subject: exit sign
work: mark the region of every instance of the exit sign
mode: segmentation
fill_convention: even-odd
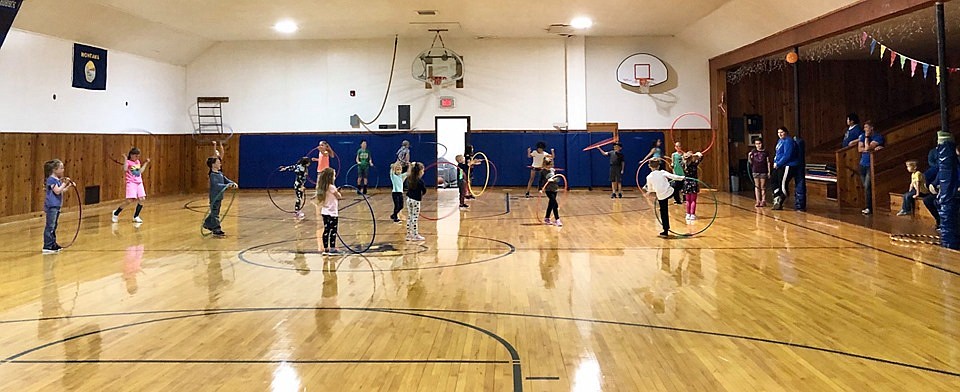
[[[443,96],[439,98],[439,107],[443,109],[451,109],[455,107],[455,98],[450,96]]]

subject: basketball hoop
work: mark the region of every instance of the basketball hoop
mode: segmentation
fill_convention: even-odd
[[[435,87],[440,87],[445,80],[447,78],[444,76],[433,76],[429,78],[434,88]]]
[[[652,78],[637,78],[636,80],[638,85],[639,91],[644,94],[648,94],[652,80]]]

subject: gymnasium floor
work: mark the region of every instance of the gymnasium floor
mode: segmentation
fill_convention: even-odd
[[[809,214],[768,210],[755,214],[751,199],[719,193],[716,223],[699,237],[659,239],[651,205],[634,191],[615,201],[603,192],[574,191],[561,197],[564,228],[536,225],[538,199],[517,199],[518,189],[485,192],[468,211],[436,222],[420,221],[425,243],[403,242],[404,228],[385,219],[391,207],[390,194],[377,192],[370,200],[379,217],[374,247],[362,256],[322,257],[317,250],[318,222],[310,205],[306,221],[298,224],[275,209],[263,191],[241,191],[224,224],[227,239],[202,238],[198,227],[206,208],[205,194],[151,199],[137,228],[126,211],[120,224],[110,223],[109,206],[85,210],[77,244],[57,255],[40,255],[42,221],[35,219],[0,226],[0,391],[104,390],[401,391],[957,391],[960,384],[960,255],[935,248],[892,244],[886,234]],[[77,214],[67,212],[61,219],[61,241],[67,242],[77,227]],[[345,235],[364,235],[372,224],[347,220],[340,224]],[[454,205],[455,191],[441,192],[440,214]],[[715,205],[701,197],[700,215],[711,215]],[[673,207],[674,227],[683,231],[681,207]]]

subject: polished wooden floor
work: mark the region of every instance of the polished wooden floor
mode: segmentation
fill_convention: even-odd
[[[205,195],[151,199],[136,227],[125,211],[121,223],[112,225],[108,208],[86,209],[76,245],[56,255],[40,255],[42,222],[36,219],[0,226],[0,391],[960,391],[960,254],[924,246],[906,246],[889,241],[888,234],[802,212],[754,210],[751,199],[719,193],[715,206],[709,194],[701,195],[700,215],[702,219],[689,226],[677,220],[683,209],[672,207],[674,231],[685,232],[702,228],[716,210],[716,223],[699,237],[661,239],[649,201],[632,192],[612,201],[605,192],[574,191],[561,197],[562,229],[538,224],[543,206],[537,198],[525,199],[489,190],[469,210],[438,221],[421,221],[422,243],[404,242],[404,227],[386,220],[392,202],[386,192],[370,198],[379,219],[371,251],[363,255],[324,258],[317,249],[320,228],[312,205],[306,220],[298,223],[278,211],[263,192],[241,192],[224,223],[228,238],[218,239],[200,236],[199,225],[206,207]],[[352,205],[341,221],[341,231],[357,245],[372,238],[372,224],[364,203]],[[426,207],[428,215],[453,211],[455,192],[441,192],[440,207]],[[60,236],[65,241],[77,227],[77,213],[62,216]],[[282,205],[293,203],[287,193],[277,197]],[[436,192],[426,203],[436,206]]]

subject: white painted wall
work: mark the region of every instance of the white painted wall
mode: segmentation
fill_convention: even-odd
[[[72,68],[73,42],[13,29],[0,50],[0,132],[67,132],[90,133],[123,133],[132,130],[145,130],[155,134],[190,133],[191,129],[185,106],[186,71],[184,67],[172,65],[113,50],[108,51],[108,78],[106,91],[93,91],[72,88]],[[51,99],[55,93],[58,99]]]
[[[671,37],[618,37],[596,38],[588,37],[586,41],[586,101],[588,122],[618,122],[621,129],[669,129],[675,118],[686,112],[698,112],[709,116],[709,61],[706,55],[679,39]],[[667,65],[670,79],[661,86],[653,86],[650,95],[642,94],[623,88],[617,79],[617,66],[628,56],[641,52],[656,55]],[[707,124],[701,120],[685,119],[678,124],[678,128],[707,128]]]
[[[200,96],[230,96],[230,102],[224,111],[225,121],[240,132],[349,131],[349,115],[357,114],[366,121],[372,120],[381,106],[388,79],[394,39],[377,40],[224,42],[216,45],[187,67],[188,100]],[[471,115],[473,129],[552,129],[552,123],[564,122],[564,40],[557,38],[541,39],[446,40],[446,45],[465,58],[465,89],[428,90],[411,76],[411,65],[415,56],[430,46],[430,40],[401,40],[390,97],[377,124],[397,124],[397,104],[411,104],[412,128],[433,129],[435,115]],[[438,100],[440,94],[456,97],[456,109],[440,110]],[[357,97],[349,97],[349,90],[357,90]]]

